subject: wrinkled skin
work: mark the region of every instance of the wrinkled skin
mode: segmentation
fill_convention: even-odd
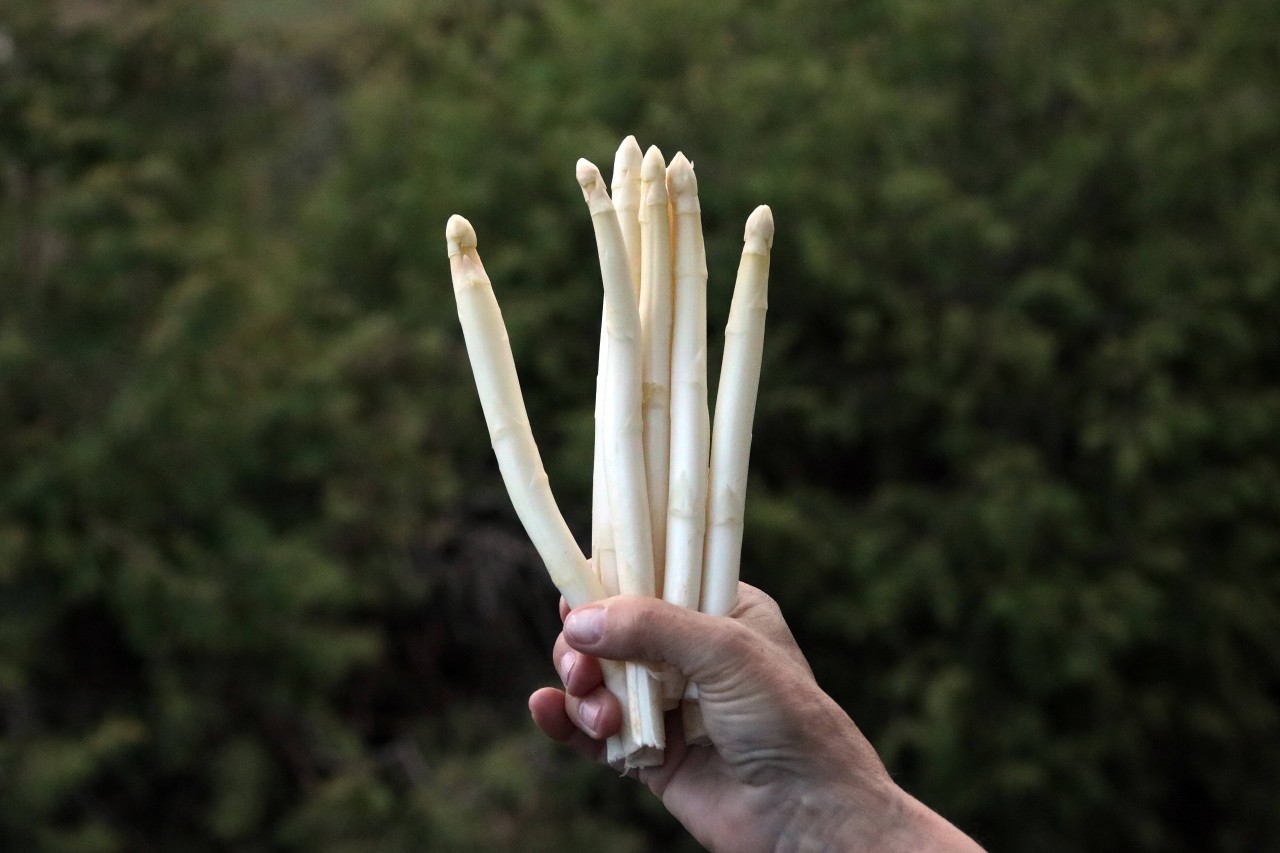
[[[569,611],[561,602],[565,628],[555,643],[553,657],[565,689],[541,688],[528,702],[536,724],[545,734],[596,760],[603,760],[605,738],[619,730],[623,713],[615,697],[604,688],[598,657],[665,665],[698,684],[704,723],[713,746],[689,746],[685,741],[678,711],[667,714],[667,748],[663,765],[632,772],[706,848],[731,851],[818,850],[979,850],[977,845],[897,787],[853,721],[819,686],[775,603],[761,591],[742,583],[736,609],[727,617],[707,616],[653,599],[620,596]]]

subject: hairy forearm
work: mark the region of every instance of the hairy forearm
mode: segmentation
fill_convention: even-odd
[[[848,853],[920,853],[927,850],[942,853],[983,853],[979,845],[936,813],[886,779],[884,784],[852,788],[839,786],[799,795],[779,835],[775,853],[805,853],[821,851],[844,851]]]

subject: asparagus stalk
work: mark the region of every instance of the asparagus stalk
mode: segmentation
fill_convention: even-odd
[[[736,603],[740,564],[749,454],[762,359],[770,252],[775,227],[769,207],[761,205],[751,215],[746,224],[743,249],[725,334],[725,344],[711,440],[707,524],[701,610],[712,615],[727,615]],[[686,739],[693,743],[706,741],[698,704],[686,696],[684,715]]]
[[[608,339],[603,426],[605,433],[605,478],[613,519],[620,592],[651,596],[655,595],[651,527],[644,467],[641,402],[642,361],[639,312],[631,284],[629,265],[618,217],[597,167],[585,160],[579,160],[576,174],[591,213],[601,267],[605,306],[605,332]],[[627,714],[644,748],[627,756],[627,767],[651,766],[661,763],[665,737],[659,692],[647,667],[627,664]]]
[[[711,442],[708,521],[701,610],[714,615],[727,615],[736,603],[742,541],[749,455],[762,359],[770,254],[775,226],[769,206],[758,206],[747,221],[742,254],[725,335],[725,344]]]
[[[521,522],[547,567],[552,580],[572,608],[606,597],[605,591],[590,568],[556,505],[529,423],[501,312],[480,258],[474,229],[464,217],[453,215],[446,227],[447,247],[460,322],[486,422],[502,477]],[[631,721],[625,719],[620,741],[609,745],[610,756],[639,752],[644,748]],[[606,686],[617,694],[625,690],[626,672],[617,662],[603,661]]]
[[[641,178],[642,196],[641,217],[641,326],[644,357],[642,393],[644,456],[654,559],[655,593],[662,594],[666,548],[670,423],[670,399],[673,296],[671,240],[666,179],[667,170],[661,153],[655,145],[649,148],[643,159]]]
[[[608,350],[605,332],[602,326],[594,419],[596,427],[595,432],[593,470],[592,517],[592,566],[604,589],[609,596],[619,594],[616,551],[611,508],[609,503],[604,460],[604,448],[605,432],[603,426],[604,381],[607,374]]]
[[[606,332],[606,314],[602,309],[602,317],[596,392],[592,511],[592,563],[608,594],[619,594],[612,514],[608,498],[604,452],[603,405],[605,397],[609,338]],[[613,181],[614,202],[627,251],[634,292],[638,295],[640,286],[640,229],[638,216],[640,196],[641,150],[634,136],[628,136],[620,145],[615,155]]]
[[[603,393],[608,358],[607,339],[602,319],[597,389],[594,418],[595,424],[592,511],[592,567],[600,581],[604,595],[613,596],[619,593],[616,552],[611,511],[605,478],[607,469],[604,464]],[[620,737],[607,739],[607,763],[616,768],[625,767],[627,748]],[[610,686],[623,709],[629,706],[626,669],[622,667],[622,677]],[[609,662],[617,669],[617,662]]]
[[[607,316],[602,308],[596,393],[592,512],[592,563],[608,595],[619,594],[616,551],[612,515],[606,482],[604,413],[609,340],[605,325]],[[634,136],[628,136],[619,147],[615,156],[613,181],[615,206],[626,245],[634,292],[638,295],[640,283],[639,250],[639,189],[642,154]],[[619,739],[608,740],[608,762],[613,766],[624,765],[626,756],[622,753]],[[621,706],[628,709],[629,701],[624,681],[617,693]]]
[[[674,220],[674,325],[671,360],[670,447],[670,468],[664,600],[696,610],[700,600],[706,516],[710,423],[708,411],[706,305],[707,270],[696,177],[691,164],[681,152],[677,154],[667,169],[667,180]],[[685,685],[670,681],[665,687],[668,700],[679,698]]]
[[[612,199],[619,221],[627,254],[633,289],[638,304],[643,305],[641,298],[641,243],[642,165],[643,156],[639,145],[634,136],[628,136],[620,145],[615,155],[612,183],[613,195]]]

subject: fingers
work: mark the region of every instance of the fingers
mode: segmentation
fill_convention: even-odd
[[[584,697],[603,683],[603,673],[598,659],[592,656],[583,654],[572,649],[561,634],[557,639],[553,649],[553,660],[566,692],[572,696]]]
[[[536,725],[549,736],[594,757],[599,744],[593,743],[619,732],[622,721],[622,709],[617,699],[604,687],[602,670],[598,658],[573,650],[560,634],[553,648],[553,661],[565,687],[564,691],[548,688],[537,691],[530,698],[529,706]],[[586,742],[593,742],[589,751]]]
[[[602,760],[604,756],[604,746],[602,742],[594,739],[580,729],[569,716],[566,709],[566,695],[561,691],[550,687],[537,690],[529,698],[528,706],[535,725],[549,738],[566,745],[583,755],[594,760]]]
[[[564,635],[568,646],[597,657],[670,665],[684,676],[708,687],[726,680],[746,662],[756,656],[761,637],[747,626],[731,618],[711,616],[656,599],[636,596],[619,596],[577,608],[566,617]]]
[[[649,597],[619,596],[570,610],[561,602],[564,631],[556,640],[552,657],[565,689],[540,691],[530,698],[530,708],[539,727],[551,737],[583,751],[592,742],[591,755],[596,758],[599,745],[594,742],[620,731],[623,711],[617,700],[604,686],[600,658],[667,665],[707,691],[741,700],[743,691],[771,695],[817,686],[775,602],[761,591],[744,584],[739,587],[738,605],[729,617],[711,616]],[[788,658],[792,661],[780,668],[778,663]]]
[[[621,708],[616,698],[601,686],[584,697],[569,696],[556,688],[541,688],[530,696],[528,706],[535,724],[545,735],[558,742],[564,743],[584,755],[599,760],[604,758],[603,740],[619,731],[622,719]]]
[[[608,690],[602,686],[582,697],[566,696],[564,703],[565,712],[574,725],[593,738],[602,740],[620,731],[622,720],[622,711],[619,702]]]

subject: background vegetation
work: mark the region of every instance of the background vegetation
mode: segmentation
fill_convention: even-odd
[[[549,681],[555,598],[507,503],[489,450],[454,314],[441,231],[453,211],[474,221],[507,318],[536,432],[571,526],[586,537],[598,283],[590,228],[571,171],[578,155],[605,165],[625,133],[699,165],[710,263],[713,340],[725,317],[742,222],[756,203],[769,202],[778,222],[767,352],[754,448],[744,577],[779,598],[824,684],[858,720],[904,785],[995,850],[1256,851],[1280,844],[1280,107],[1280,6],[1273,1],[909,0],[652,3],[510,0],[330,2],[7,0],[0,27],[0,848],[18,851],[315,851],[692,849],[649,796],[541,741],[523,710],[528,688]]]

